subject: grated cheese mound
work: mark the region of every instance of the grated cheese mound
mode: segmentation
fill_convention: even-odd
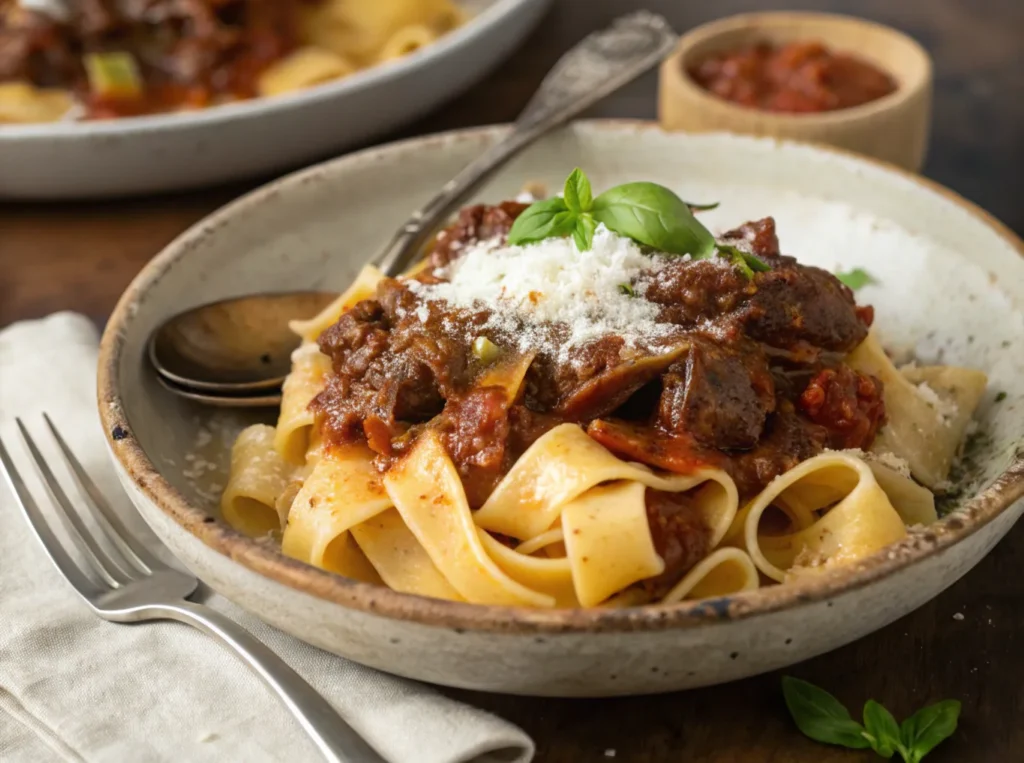
[[[916,389],[919,397],[936,412],[938,423],[948,426],[958,414],[959,410],[955,401],[951,399],[946,399],[941,396],[924,381],[916,385]]]
[[[410,281],[409,286],[425,301],[444,301],[456,307],[469,309],[485,307],[495,312],[488,327],[515,333],[522,349],[536,348],[544,335],[514,328],[522,323],[553,323],[565,325],[568,333],[562,350],[608,335],[620,335],[630,348],[673,332],[673,324],[657,322],[660,306],[642,298],[646,288],[643,278],[662,270],[668,258],[644,253],[635,242],[598,225],[591,250],[581,253],[571,238],[551,238],[532,244],[512,246],[495,239],[468,245],[462,255],[436,274],[448,281],[427,285]],[[622,285],[631,285],[632,293],[625,293]]]

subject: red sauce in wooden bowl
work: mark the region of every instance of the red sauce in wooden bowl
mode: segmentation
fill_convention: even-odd
[[[897,84],[890,75],[871,64],[849,53],[833,52],[819,42],[795,42],[780,46],[763,43],[711,56],[690,69],[689,75],[705,90],[724,99],[741,105],[774,112],[803,113],[832,111],[861,105],[881,98],[895,91]]]

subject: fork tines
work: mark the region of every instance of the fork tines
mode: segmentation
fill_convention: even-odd
[[[52,498],[56,510],[71,540],[87,561],[88,569],[110,588],[120,588],[165,566],[132,535],[69,447],[48,415],[44,413],[43,417],[86,501],[82,501],[100,530],[93,532],[82,519],[22,420],[15,420],[33,461]],[[56,566],[82,595],[88,599],[100,591],[65,550],[48,523],[27,485],[15,466],[8,450],[0,438],[0,462],[30,527]],[[98,535],[104,536],[113,544],[106,549],[99,541]]]

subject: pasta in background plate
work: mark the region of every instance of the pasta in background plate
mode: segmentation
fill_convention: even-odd
[[[80,3],[58,0],[42,4],[0,0],[0,41],[10,53],[0,58],[0,124],[45,122],[82,118],[108,118],[198,108],[259,96],[274,96],[318,85],[417,51],[465,22],[465,14],[449,0],[207,0],[187,4],[169,0],[133,4],[108,2]]]
[[[682,257],[599,224],[580,240],[564,228],[523,243],[507,244],[527,204],[469,207],[437,238],[425,262],[401,279],[387,279],[370,266],[321,315],[291,324],[304,343],[295,353],[277,427],[253,426],[237,438],[222,506],[225,519],[245,534],[278,536],[285,554],[336,573],[409,593],[472,603],[537,607],[624,606],[728,595],[857,563],[936,519],[933,489],[941,488],[987,381],[979,371],[945,366],[895,368],[869,329],[874,318],[833,275],[781,255],[770,217],[723,234],[709,251]]]

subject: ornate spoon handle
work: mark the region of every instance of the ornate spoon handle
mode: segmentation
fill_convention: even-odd
[[[374,261],[386,275],[393,276],[403,272],[439,226],[489,175],[522,149],[555,127],[562,124],[660,62],[673,48],[677,40],[675,33],[662,17],[646,11],[639,11],[619,18],[609,27],[591,34],[560,58],[545,78],[507,136],[465,167],[403,225]]]

